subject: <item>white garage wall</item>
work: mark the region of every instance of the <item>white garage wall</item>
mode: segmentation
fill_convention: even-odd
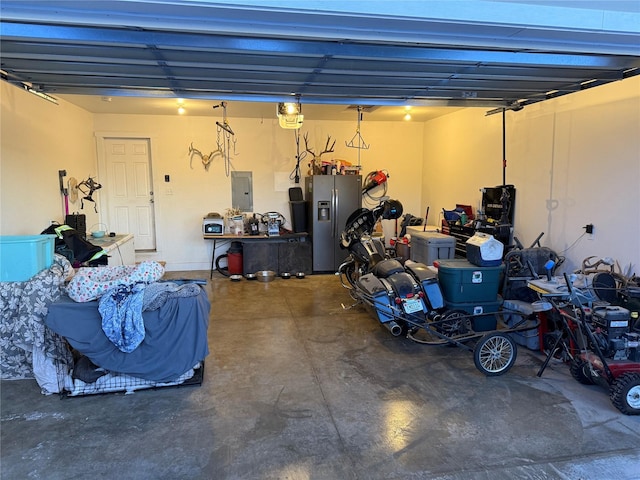
[[[636,77],[530,106],[519,112],[507,112],[507,182],[517,186],[516,234],[526,245],[544,231],[543,243],[567,255],[566,271],[574,269],[586,256],[613,256],[623,265],[640,269],[640,79]],[[169,270],[208,268],[211,245],[200,237],[201,217],[209,211],[222,211],[230,205],[230,183],[218,158],[207,173],[194,157],[193,169],[189,168],[188,146],[191,142],[205,153],[215,148],[215,117],[125,116],[93,115],[61,100],[59,107],[1,81],[0,233],[4,235],[37,234],[53,220],[63,221],[63,204],[58,185],[58,170],[63,169],[80,180],[98,174],[95,132],[151,135],[157,208],[159,252],[153,257],[167,261]],[[502,115],[485,116],[485,109],[466,109],[423,124],[405,122],[368,122],[365,115],[361,133],[372,149],[361,152],[363,172],[386,168],[391,175],[388,194],[403,201],[406,212],[422,217],[426,205],[430,205],[430,223],[435,223],[438,210],[463,202],[478,207],[481,187],[502,184]],[[237,155],[233,160],[234,169],[254,172],[254,204],[257,211],[279,210],[289,218],[288,191],[274,192],[274,171],[288,175],[294,167],[295,147],[293,132],[278,127],[275,119],[233,119],[231,108],[229,121],[238,135]],[[337,140],[334,157],[355,161],[358,152],[343,145],[354,136],[356,126],[354,122],[305,121],[303,128],[315,149],[322,149],[328,134]],[[580,236],[586,223],[595,224],[593,240]],[[100,220],[89,205],[84,208],[89,226]],[[169,186],[163,180],[165,174],[172,175]],[[100,197],[107,186],[96,194],[100,211]]]
[[[221,121],[220,117],[109,115],[94,116],[97,136],[139,135],[152,137],[153,172],[155,189],[158,247],[157,253],[138,257],[165,260],[169,270],[187,270],[209,268],[212,242],[202,239],[201,228],[202,216],[211,211],[222,213],[231,205],[231,180],[226,175],[222,157],[216,156],[208,171],[204,169],[198,157],[194,156],[190,167],[189,145],[193,142],[194,147],[206,154],[216,149],[216,120]],[[253,119],[232,117],[230,105],[228,121],[236,135],[236,155],[232,156],[233,169],[240,171],[251,171],[253,175],[254,211],[259,212],[278,211],[290,220],[288,185],[276,192],[276,176],[287,178],[294,170],[296,151],[294,132],[280,128],[276,118]],[[422,171],[422,125],[408,122],[366,122],[366,116],[361,125],[361,133],[365,141],[370,144],[370,149],[360,151],[364,175],[375,169],[387,169],[390,175],[388,195],[402,200],[406,211],[419,215],[421,210],[420,194]],[[356,134],[356,122],[315,121],[306,117],[301,132],[308,133],[310,147],[319,153],[324,147],[328,136],[336,140],[334,153],[325,155],[323,159],[343,159],[357,164],[358,151],[344,145]],[[309,157],[301,165],[301,173],[306,176]],[[164,182],[164,175],[170,175],[171,183]],[[300,138],[301,151],[304,151],[304,140]],[[304,188],[304,178],[299,185]]]
[[[529,106],[518,112],[507,112],[507,183],[516,186],[515,234],[526,246],[542,232],[546,232],[541,242],[567,257],[564,271],[573,271],[588,256],[616,258],[624,269],[631,265],[638,274],[640,266],[640,78],[629,79]],[[502,114],[485,117],[485,110],[465,109],[425,124],[425,144],[423,200],[437,209],[453,208],[456,203],[468,203],[477,207],[480,202],[480,187],[502,185]],[[592,239],[585,235],[582,227],[590,222],[596,225]]]
[[[38,234],[48,226],[52,220],[64,222],[64,202],[59,186],[58,170],[67,170],[66,180],[73,176],[80,181],[97,174],[95,142],[93,136],[93,115],[63,101],[56,105],[5,82],[0,82],[1,115],[0,172],[0,235],[25,235]],[[97,223],[98,216],[93,209],[93,204],[85,202],[85,208],[81,212],[87,214],[87,227]],[[70,211],[80,211],[80,201],[69,206]]]

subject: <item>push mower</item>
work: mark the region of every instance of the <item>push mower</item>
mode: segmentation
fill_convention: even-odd
[[[602,304],[595,303],[585,307],[586,294],[573,287],[566,274],[564,274],[569,293],[563,295],[553,294],[544,294],[560,315],[563,332],[557,335],[555,343],[548,352],[547,357],[538,373],[540,377],[552,356],[560,347],[570,355],[570,374],[579,382],[586,385],[597,384],[609,389],[611,402],[618,410],[627,415],[640,415],[640,325],[636,313],[621,306],[615,306],[606,302]]]

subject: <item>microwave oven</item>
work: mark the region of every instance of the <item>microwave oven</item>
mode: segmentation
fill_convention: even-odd
[[[224,219],[220,218],[209,218],[205,217],[203,220],[203,235],[224,235]]]

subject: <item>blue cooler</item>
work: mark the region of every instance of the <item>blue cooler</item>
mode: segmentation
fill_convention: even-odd
[[[497,266],[501,264],[503,256],[504,246],[501,242],[495,239],[492,235],[480,232],[478,232],[466,241],[466,256],[468,261],[478,266]]]

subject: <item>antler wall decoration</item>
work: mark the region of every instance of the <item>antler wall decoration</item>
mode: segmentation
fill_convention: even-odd
[[[331,136],[328,136],[326,144],[324,150],[317,155],[313,150],[309,148],[308,141],[308,135],[306,132],[304,136],[305,146],[305,150],[313,156],[313,158],[309,165],[310,167],[309,174],[314,175],[322,174],[322,163],[321,158],[323,154],[328,153],[334,152],[334,147],[336,142],[335,139],[329,148],[329,144],[331,140]]]
[[[190,166],[193,170],[192,161],[194,155],[200,157],[202,163],[206,171],[208,171],[210,165],[214,157],[218,155],[223,155],[219,148],[213,151],[208,154],[204,154],[199,150],[194,147],[192,142],[189,148],[190,160]]]

